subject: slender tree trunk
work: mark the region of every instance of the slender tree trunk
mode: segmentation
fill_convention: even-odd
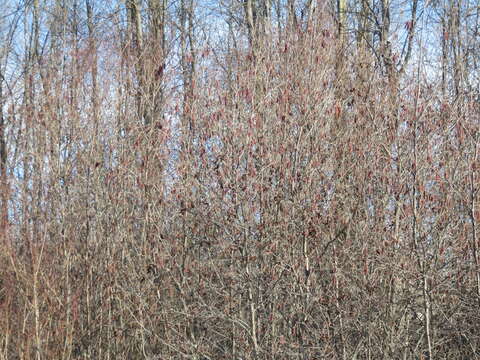
[[[8,241],[8,209],[9,189],[7,173],[7,161],[8,157],[6,139],[6,121],[4,113],[4,101],[3,80],[4,76],[0,64],[0,190],[1,194],[0,227],[0,235],[7,250],[10,247]]]

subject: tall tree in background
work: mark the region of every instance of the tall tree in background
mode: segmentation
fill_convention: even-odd
[[[13,111],[13,107],[7,103],[6,99],[12,96],[10,85],[8,81],[7,68],[13,43],[13,39],[17,29],[17,15],[11,18],[9,22],[5,20],[0,22],[0,38],[3,45],[0,49],[0,169],[1,203],[1,214],[0,231],[3,243],[7,246],[9,242],[8,235],[8,227],[9,219],[8,210],[10,193],[10,189],[8,175],[8,145],[7,141],[8,135],[8,129],[12,127],[8,120],[13,121],[13,114],[7,111],[8,107]]]
[[[166,0],[149,0],[146,8],[148,24],[144,25],[142,19],[142,2],[138,0],[126,0],[126,6],[128,26],[127,31],[135,59],[135,63],[138,85],[138,95],[139,119],[146,125],[162,126],[163,114],[162,104],[163,98],[163,77],[166,64],[167,53],[168,49],[166,39],[167,4]]]
[[[270,25],[270,20],[271,4],[270,0],[243,0],[245,22],[247,27],[249,42],[253,52],[255,55],[255,49],[264,39]],[[290,5],[289,12],[292,16],[293,14],[292,9],[294,5]]]

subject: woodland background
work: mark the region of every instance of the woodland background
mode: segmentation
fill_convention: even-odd
[[[124,0],[5,0],[0,10],[0,359],[480,359],[479,168],[479,103],[480,6],[475,0]]]

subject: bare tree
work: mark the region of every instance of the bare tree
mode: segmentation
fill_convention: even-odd
[[[480,280],[478,245],[478,101],[476,89],[478,6],[473,2],[332,1],[218,2],[131,0],[118,2],[54,0],[1,8],[0,95],[0,171],[3,239],[0,250],[0,358],[34,359],[192,358],[197,360],[227,358],[241,359],[318,358],[358,359],[477,358],[480,350],[478,315]]]

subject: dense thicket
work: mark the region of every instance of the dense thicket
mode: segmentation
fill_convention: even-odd
[[[479,176],[479,128],[478,37],[480,9],[474,1],[363,1],[307,2],[250,0],[212,3],[189,0],[130,0],[109,3],[91,0],[8,1],[0,11],[0,150],[1,216],[0,274],[0,359],[480,359]]]

